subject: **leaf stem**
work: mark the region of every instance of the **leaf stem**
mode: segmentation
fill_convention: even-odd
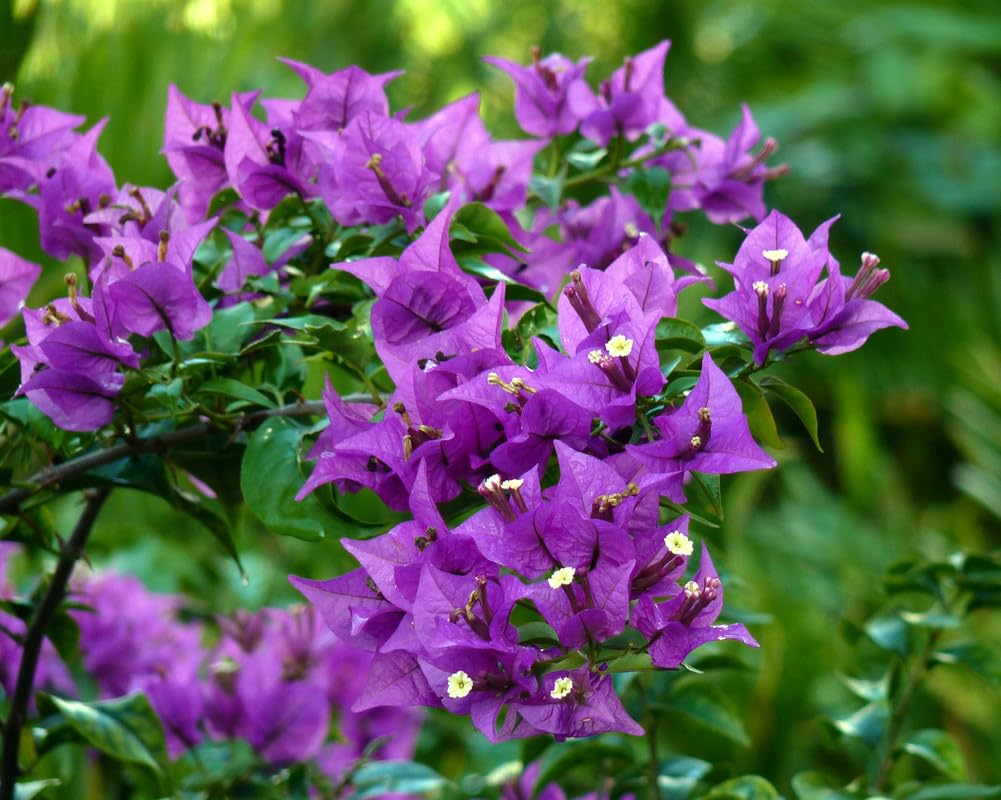
[[[942,634],[942,629],[937,629],[930,632],[926,642],[912,668],[887,725],[884,748],[872,787],[874,794],[882,794],[894,763],[893,757],[904,722],[917,689],[927,672],[928,661]]]
[[[18,758],[21,732],[26,719],[35,679],[35,674],[47,627],[65,594],[66,587],[76,561],[80,558],[97,516],[111,490],[106,486],[86,493],[86,505],[69,539],[63,548],[48,587],[28,626],[9,713],[4,723],[2,764],[0,764],[0,800],[13,800],[18,776]]]

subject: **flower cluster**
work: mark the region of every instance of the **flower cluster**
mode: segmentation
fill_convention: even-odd
[[[265,763],[275,766],[312,760],[333,780],[338,780],[376,739],[383,738],[374,754],[380,758],[405,758],[412,754],[421,717],[410,710],[383,709],[354,714],[350,709],[360,693],[371,654],[336,640],[324,626],[316,624],[312,608],[266,609],[217,617],[215,627],[182,620],[182,597],[151,593],[135,577],[111,573],[83,573],[74,578],[71,593],[75,608],[69,612],[79,627],[79,648],[83,673],[75,682],[69,669],[47,641],[34,685],[64,696],[75,696],[76,686],[95,685],[99,698],[115,698],[137,691],[145,693],[163,723],[171,758],[176,758],[206,738],[218,740],[246,739]],[[20,658],[20,646],[8,635],[0,636],[0,676],[4,690],[11,693]],[[21,621],[4,613],[3,624],[12,633],[24,632]],[[332,721],[336,714],[338,740],[327,740]],[[213,645],[204,645],[210,630],[218,630]],[[4,546],[4,562],[13,546]],[[13,595],[4,587],[4,598]]]
[[[191,415],[226,427],[244,445],[244,422],[197,398],[201,376],[219,393],[278,415],[287,390],[300,400],[307,380],[284,365],[270,387],[279,404],[256,388],[255,349],[289,341],[273,328],[243,336],[256,323],[303,331],[339,365],[358,336],[369,350],[348,372],[367,401],[341,396],[329,380],[323,395],[329,422],[308,454],[316,465],[298,495],[319,508],[363,487],[411,519],[372,539],[342,542],[362,566],[328,581],[293,578],[331,630],[317,629],[310,611],[238,615],[222,622],[223,635],[205,656],[197,628],[177,621],[173,601],[148,597],[128,579],[97,579],[77,587],[92,610],[76,612],[89,669],[105,694],[146,690],[166,723],[175,752],[205,737],[244,737],[272,764],[320,754],[331,709],[350,706],[358,718],[405,726],[409,706],[441,706],[470,719],[491,740],[548,734],[561,738],[641,730],[617,696],[613,675],[635,663],[672,670],[707,642],[730,639],[757,646],[742,624],[718,624],[724,590],[706,546],[689,535],[688,490],[722,474],[772,468],[776,462],[754,441],[739,391],[762,393],[750,376],[770,355],[801,343],[831,355],[858,347],[874,329],[905,323],[869,297],[889,276],[868,253],[856,278],[843,277],[827,246],[828,221],[806,240],[789,219],[764,207],[763,186],[783,169],[767,166],[776,142],[761,137],[748,108],[727,140],[691,126],[664,93],[665,42],[628,59],[594,89],[584,78],[588,62],[535,52],[529,65],[487,58],[515,82],[514,114],[529,140],[496,141],[480,119],[478,96],[470,94],[420,121],[391,113],[384,88],[398,73],[372,75],[354,66],[330,74],[287,60],[307,88],[301,101],[235,93],[228,104],[200,104],[169,88],[163,151],[178,181],[169,191],[118,185],[95,146],[102,125],[76,134],[77,119],[45,110],[22,134],[6,88],[2,108],[12,140],[0,146],[1,189],[38,209],[43,248],[54,257],[82,256],[88,275],[67,277],[68,297],[23,313],[27,344],[13,347],[23,370],[20,391],[66,430],[93,430],[112,421],[127,370],[144,369],[135,385],[176,383]],[[677,316],[680,294],[708,274],[673,251],[684,227],[674,216],[695,209],[717,224],[755,220],[732,266],[736,291],[705,303],[744,330],[723,348]],[[227,353],[202,353],[182,365],[178,349],[223,308],[246,311]],[[659,330],[664,321],[695,332],[677,359],[665,360]],[[30,280],[3,278],[21,298]],[[51,142],[26,147],[31,130]],[[340,692],[363,682],[356,699]]]
[[[806,239],[791,219],[774,210],[766,219],[748,233],[732,264],[720,264],[735,277],[736,290],[718,299],[704,299],[705,305],[738,324],[754,345],[754,357],[757,364],[762,364],[772,350],[783,351],[805,339],[820,352],[832,356],[859,348],[873,331],[892,326],[908,328],[904,320],[870,297],[889,277],[888,270],[879,268],[879,258],[871,253],[862,253],[860,267],[854,278],[842,275],[839,263],[828,251],[828,233],[837,217],[824,223]],[[820,279],[824,269],[828,275]]]
[[[516,364],[500,346],[500,287],[489,300],[458,268],[440,238],[444,225],[439,216],[398,262],[375,258],[344,266],[370,284],[379,298],[371,311],[376,347],[397,387],[381,419],[367,419],[377,409],[345,404],[330,390],[325,394],[332,423],[313,448],[317,465],[303,492],[333,480],[345,491],[362,485],[373,489],[391,506],[409,509],[415,518],[372,540],[343,543],[363,567],[331,581],[294,580],[339,637],[377,652],[360,706],[422,704],[464,713],[491,739],[551,733],[559,737],[585,736],[610,730],[640,732],[618,702],[602,645],[630,628],[657,667],[675,668],[703,642],[730,638],[756,644],[742,625],[713,626],[722,607],[722,586],[704,544],[697,574],[679,585],[693,549],[685,516],[660,525],[660,497],[684,502],[685,481],[692,471],[717,474],[773,467],[775,462],[753,441],[733,384],[705,353],[699,380],[679,407],[652,418],[660,436],[632,445],[616,436],[633,428],[639,398],[653,398],[665,384],[653,339],[657,321],[675,312],[677,283],[666,255],[646,236],[605,270],[575,269],[559,302],[558,326],[565,353],[537,342],[537,369]],[[454,498],[471,483],[487,505],[458,525],[448,527],[436,505]],[[554,451],[560,477],[554,483],[545,478]],[[539,622],[549,634],[537,640]]]

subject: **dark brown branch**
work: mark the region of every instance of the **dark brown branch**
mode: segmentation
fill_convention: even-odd
[[[26,480],[27,486],[13,490],[0,497],[0,514],[15,512],[23,502],[45,488],[69,478],[136,454],[147,452],[162,452],[173,446],[202,438],[215,430],[225,430],[224,424],[214,422],[202,422],[191,426],[174,430],[157,436],[140,437],[45,468]],[[324,406],[319,400],[291,404],[277,408],[255,411],[232,419],[232,429],[234,433],[244,429],[251,428],[272,417],[310,416],[324,413]]]
[[[21,660],[8,716],[4,725],[2,763],[0,767],[0,800],[13,800],[18,776],[18,760],[21,732],[27,717],[27,710],[32,694],[38,660],[48,625],[64,597],[67,584],[76,562],[80,558],[100,509],[110,492],[110,487],[88,491],[86,505],[69,539],[63,547],[49,585],[31,620],[24,638]]]

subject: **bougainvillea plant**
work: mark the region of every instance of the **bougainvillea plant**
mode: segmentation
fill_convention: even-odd
[[[82,118],[18,100],[9,84],[0,91],[0,192],[37,210],[42,250],[65,263],[65,294],[25,304],[40,268],[0,249],[0,318],[10,341],[0,357],[4,538],[58,556],[54,574],[25,599],[6,586],[0,652],[5,717],[1,800],[25,788],[37,759],[69,741],[81,742],[134,767],[133,786],[214,798],[234,789],[331,797],[460,791],[431,769],[410,763],[422,705],[465,717],[490,742],[537,736],[548,742],[610,734],[654,738],[656,718],[636,719],[648,677],[675,675],[714,648],[758,647],[754,633],[724,606],[724,586],[705,539],[721,516],[720,475],[773,468],[779,440],[769,403],[787,405],[817,442],[817,417],[806,394],[766,371],[799,351],[845,354],[882,328],[907,325],[872,296],[890,275],[870,252],[845,269],[829,250],[830,219],[809,235],[764,200],[765,184],[783,173],[747,107],[726,139],[689,124],[664,92],[665,41],[592,84],[586,60],[533,52],[530,64],[485,58],[514,83],[514,115],[526,138],[495,140],[483,123],[475,93],[420,119],[391,109],[384,89],[399,73],[372,75],[355,66],[330,73],[286,60],[305,85],[302,99],[267,98],[255,90],[205,104],[168,87],[162,152],[177,181],[164,189],[120,183],[98,149],[103,121],[84,131]],[[132,578],[74,570],[107,495],[121,486],[156,494],[209,530],[242,571],[231,528],[241,505],[272,532],[308,539],[336,537],[359,566],[328,579],[336,564],[290,580],[310,604],[302,609],[236,613],[203,625],[183,616],[185,600],[151,595]],[[743,228],[744,240],[719,280],[684,254],[687,215]],[[60,537],[45,512],[48,502],[82,493],[85,507],[71,535]],[[471,791],[528,797],[538,766]],[[213,746],[239,742],[227,768]],[[641,791],[660,794],[655,757],[651,784]]]

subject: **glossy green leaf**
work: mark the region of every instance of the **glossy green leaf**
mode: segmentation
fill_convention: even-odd
[[[747,419],[752,434],[757,441],[766,446],[780,449],[785,447],[785,443],[779,435],[771,409],[765,399],[763,391],[752,381],[745,379],[739,379],[732,382],[741,399],[743,411]]]
[[[791,783],[796,800],[852,800],[854,796],[846,791],[831,786],[827,778],[822,773],[805,771],[798,773],[792,777]]]
[[[956,781],[963,781],[966,777],[962,751],[953,737],[943,730],[933,729],[925,729],[914,732],[902,743],[901,748],[904,752],[924,761],[932,766],[946,777]]]
[[[937,649],[932,655],[932,661],[943,664],[960,664],[969,668],[993,685],[997,686],[1001,685],[1001,651],[981,642],[964,642]]]
[[[823,452],[819,439],[818,422],[816,410],[810,398],[799,389],[773,376],[763,376],[758,383],[762,389],[781,400],[789,407],[802,423],[818,451]]]
[[[859,739],[871,747],[875,747],[883,740],[890,714],[888,704],[882,701],[875,701],[864,706],[849,716],[834,720],[834,727],[842,734],[849,737]]]
[[[364,764],[355,772],[352,783],[356,791],[351,795],[359,800],[381,796],[385,794],[422,794],[441,790],[449,785],[450,781],[428,766],[414,762],[404,761],[376,761]]]
[[[237,400],[240,406],[247,404],[269,408],[275,407],[276,403],[266,395],[241,381],[230,378],[220,378],[205,382],[198,388],[198,393],[217,395]]]
[[[693,472],[692,475],[693,479],[702,490],[717,517],[721,520],[724,518],[724,512],[721,491],[720,476],[717,474],[712,474]]]
[[[958,627],[960,623],[959,618],[954,615],[932,610],[925,612],[916,612],[904,611],[900,612],[900,616],[907,624],[916,626],[934,629],[949,629]]]
[[[671,188],[671,177],[669,172],[661,167],[651,167],[632,170],[621,187],[626,191],[634,196],[642,209],[659,226],[666,211]]]
[[[50,778],[46,779],[24,782],[20,782],[15,785],[14,796],[15,800],[32,800],[37,797],[41,797],[46,789],[55,787],[61,785],[60,779]]]
[[[686,320],[675,318],[664,318],[657,324],[655,332],[657,350],[681,349],[693,353],[700,353],[706,345],[701,329]]]
[[[563,176],[559,175],[551,177],[544,176],[539,174],[533,174],[529,184],[529,191],[540,199],[545,205],[554,210],[558,208],[561,201],[563,189]]]
[[[308,495],[300,502],[294,498],[305,479],[299,465],[299,451],[305,430],[287,418],[273,418],[262,424],[249,438],[241,467],[240,484],[247,506],[263,524],[276,533],[314,541],[324,538],[326,529],[335,530],[339,520],[326,510],[314,495]]]
[[[588,147],[591,143],[585,140],[577,145],[566,157],[567,162],[577,169],[583,171],[589,171],[594,169],[604,159],[608,152],[606,148],[599,147],[591,148]]]
[[[702,799],[707,800],[778,800],[781,796],[772,784],[763,777],[755,775],[745,775],[727,781],[712,788]]]
[[[707,346],[713,348],[728,345],[736,345],[749,348],[750,344],[746,335],[732,322],[710,324],[702,329],[702,333]]]
[[[473,202],[462,206],[455,214],[452,221],[453,231],[472,234],[472,241],[466,236],[459,237],[459,241],[453,244],[453,251],[457,256],[474,252],[485,253],[501,253],[515,256],[519,252],[528,252],[513,236],[507,225],[497,212],[480,202]]]
[[[664,711],[670,713],[679,712],[693,722],[724,737],[734,743],[744,747],[750,746],[750,740],[742,721],[722,691],[714,685],[694,683],[686,681],[683,686],[679,683],[678,687],[665,702],[656,704]]]
[[[986,800],[990,798],[1001,796],[1001,786],[995,785],[981,785],[957,783],[948,783],[935,785],[927,785],[914,792],[904,796],[902,800]]]
[[[888,671],[883,677],[875,680],[868,680],[846,676],[839,676],[843,684],[859,698],[868,701],[884,701],[888,699],[890,675]]]
[[[609,770],[620,769],[633,764],[635,757],[631,748],[613,741],[596,738],[588,739],[568,740],[558,747],[549,748],[544,755],[536,784],[537,789],[541,789],[553,782],[564,782],[569,771],[586,771],[589,767],[592,771],[600,765],[606,765]]]
[[[884,649],[906,656],[909,651],[909,637],[906,622],[897,615],[873,618],[865,624],[864,631],[871,640]]]
[[[657,780],[662,800],[687,800],[691,795],[699,781],[710,772],[712,765],[701,759],[685,756],[676,756],[661,763]]]
[[[58,714],[82,740],[117,760],[141,765],[160,775],[169,762],[162,725],[146,697],[140,693],[114,699],[87,703],[39,693],[37,697],[40,711],[44,714]]]

